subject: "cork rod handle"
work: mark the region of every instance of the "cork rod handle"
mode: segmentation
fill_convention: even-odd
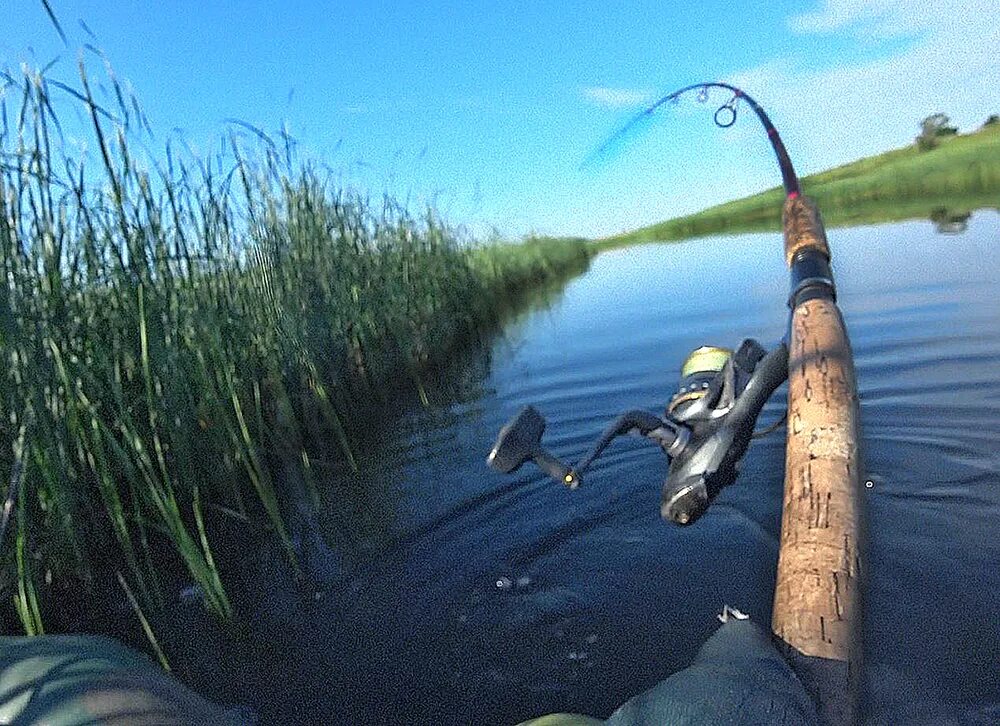
[[[772,627],[792,665],[817,702],[822,720],[834,724],[851,723],[854,713],[854,685],[858,669],[855,624],[855,607],[858,572],[858,401],[851,348],[840,312],[832,296],[804,300],[792,312],[789,339],[789,389],[785,481],[779,558],[773,610]],[[830,251],[816,204],[798,196],[785,202],[783,218],[786,260],[791,266],[799,253],[809,250],[822,253],[829,261]]]

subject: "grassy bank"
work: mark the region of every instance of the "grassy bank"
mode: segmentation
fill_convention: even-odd
[[[180,158],[168,148],[162,167],[139,164],[133,152],[141,113],[111,77],[113,109],[95,103],[85,76],[77,94],[92,127],[91,157],[74,158],[66,151],[51,102],[54,85],[36,74],[9,79],[0,138],[0,270],[4,284],[0,297],[0,478],[9,486],[0,536],[0,610],[8,633],[17,623],[28,633],[83,627],[110,602],[130,602],[137,615],[159,609],[184,581],[197,584],[209,609],[225,620],[234,614],[213,550],[213,523],[221,519],[249,529],[270,528],[283,539],[290,568],[298,567],[282,513],[282,486],[291,476],[314,487],[312,467],[319,456],[353,461],[356,432],[368,414],[403,388],[417,389],[449,353],[491,332],[517,297],[536,284],[585,269],[590,251],[580,240],[530,240],[518,245],[477,244],[427,211],[415,216],[389,199],[372,200],[340,188],[317,168],[291,162],[284,150],[264,140],[251,155],[232,136],[215,159]],[[20,105],[10,106],[10,86],[20,87]]]
[[[936,210],[947,209],[957,212],[1000,204],[1000,126],[992,126],[970,134],[944,138],[939,148],[922,152],[914,146],[898,149],[805,177],[801,181],[803,192],[817,200],[828,226],[874,223],[919,217],[930,217]],[[778,187],[762,193],[709,208],[698,213],[670,220],[598,241],[598,248],[608,248],[649,241],[673,241],[692,237],[728,232],[778,231],[784,194]]]

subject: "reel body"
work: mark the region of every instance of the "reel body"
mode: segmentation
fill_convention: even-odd
[[[660,512],[663,518],[681,525],[691,524],[701,516],[721,490],[736,479],[740,462],[750,443],[758,415],[771,394],[787,377],[787,347],[783,342],[768,353],[756,340],[746,339],[734,353],[728,349],[706,346],[693,350],[682,367],[679,385],[661,417],[644,410],[628,410],[609,425],[588,453],[573,467],[564,464],[540,445],[545,426],[544,418],[531,406],[525,407],[502,429],[487,459],[488,464],[502,473],[511,474],[529,459],[554,479],[571,489],[578,488],[587,468],[617,436],[635,432],[657,443],[668,457],[670,464],[662,491]]]

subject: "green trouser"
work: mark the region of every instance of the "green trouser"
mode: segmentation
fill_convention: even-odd
[[[89,636],[47,636],[39,637],[0,637],[0,723],[42,723],[54,726],[78,726],[100,722],[127,722],[131,724],[207,724],[222,726],[253,721],[246,714],[222,709],[188,690],[144,656],[108,638]],[[692,665],[625,703],[604,723],[614,726],[641,724],[811,724],[817,721],[813,704],[796,677],[762,630],[747,620],[729,620],[702,646]],[[603,722],[586,716],[555,714],[526,722],[532,726],[590,726]]]
[[[748,620],[729,620],[720,627],[699,651],[692,665],[674,674],[647,691],[632,698],[614,712],[607,721],[571,714],[555,714],[528,721],[523,726],[589,726],[603,723],[609,726],[622,726],[639,724],[662,725],[742,724],[757,726],[772,724],[816,724],[817,718],[814,704],[791,669],[772,644],[768,635]]]
[[[108,638],[93,636],[40,636],[36,637],[0,637],[0,723],[35,723],[56,726],[79,726],[96,723],[163,724],[212,724],[216,726],[245,723],[251,720],[247,715],[222,709],[197,695],[172,678],[145,656]]]

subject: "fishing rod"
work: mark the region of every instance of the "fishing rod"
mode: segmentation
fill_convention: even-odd
[[[733,126],[737,120],[739,103],[742,99],[748,104],[757,116],[764,128],[778,161],[786,194],[790,197],[797,197],[800,193],[799,182],[789,155],[777,130],[764,109],[751,97],[738,87],[722,82],[704,82],[683,87],[662,97],[629,120],[623,127],[613,134],[592,154],[591,158],[598,156],[605,152],[643,120],[651,116],[659,109],[669,103],[677,103],[684,95],[698,90],[698,101],[705,104],[708,100],[709,88],[719,88],[730,92],[734,95],[716,110],[713,119],[717,126],[724,129]]]
[[[613,421],[576,465],[567,465],[540,445],[546,422],[537,410],[528,405],[502,428],[486,463],[507,475],[529,460],[570,490],[580,486],[586,471],[616,437],[636,432],[660,446],[670,462],[661,493],[660,515],[666,520],[687,527],[697,521],[723,489],[735,481],[763,405],[787,378],[788,386],[785,480],[780,543],[771,628],[788,661],[816,702],[820,717],[829,724],[851,723],[859,664],[854,617],[858,572],[858,405],[852,353],[842,316],[837,306],[830,250],[817,204],[801,194],[799,181],[783,141],[764,109],[740,88],[720,81],[688,85],[664,96],[631,119],[594,153],[600,154],[661,107],[695,91],[700,102],[707,102],[710,89],[724,89],[733,95],[717,109],[712,120],[722,129],[734,125],[741,100],[751,107],[764,128],[779,165],[785,192],[782,215],[785,260],[790,270],[789,324],[786,336],[770,352],[754,339],[745,339],[736,350],[708,345],[694,350],[682,363],[679,383],[662,416],[643,410],[628,410]]]

